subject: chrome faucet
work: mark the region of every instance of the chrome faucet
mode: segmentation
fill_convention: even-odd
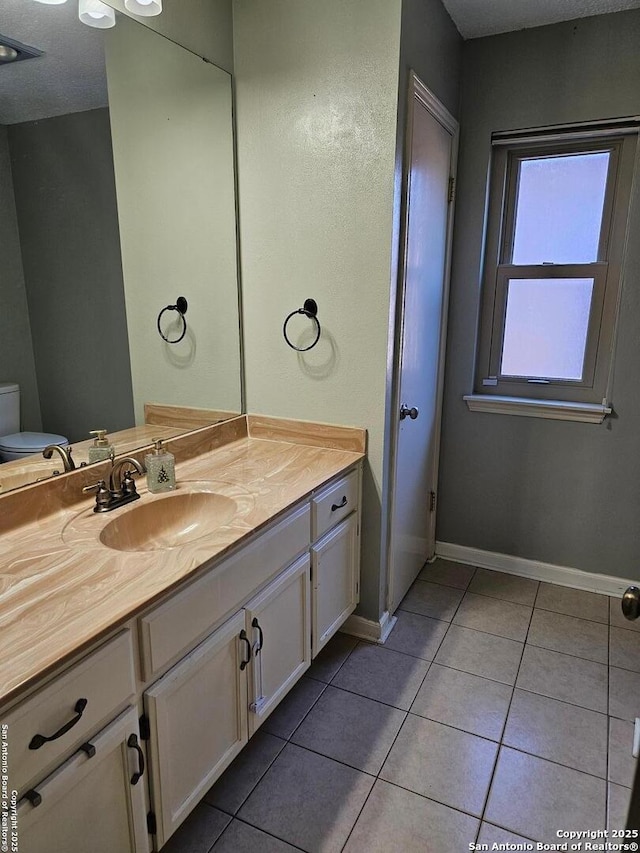
[[[140,496],[137,492],[133,476],[134,472],[140,475],[145,473],[145,468],[134,458],[128,456],[117,460],[111,455],[111,469],[109,477],[109,489],[104,480],[100,480],[96,483],[83,488],[84,493],[96,491],[96,503],[94,507],[94,512],[107,512],[138,499]],[[133,466],[125,469],[125,465]]]
[[[51,459],[54,452],[60,453],[63,463],[64,472],[75,470],[76,466],[71,454],[72,454],[72,447],[66,447],[61,445],[51,444],[46,447],[43,451],[43,457],[46,459]]]

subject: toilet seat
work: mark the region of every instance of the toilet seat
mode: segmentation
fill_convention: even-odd
[[[68,446],[68,439],[64,436],[56,434],[33,432],[21,432],[0,437],[0,458],[13,459],[40,454],[49,444],[56,444]]]

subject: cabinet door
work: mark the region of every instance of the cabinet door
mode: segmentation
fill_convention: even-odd
[[[138,751],[127,743],[132,735],[139,747],[138,713],[131,707],[89,742],[96,752],[91,756],[80,750],[35,788],[41,802],[35,807],[24,797],[18,805],[17,825],[18,839],[15,848],[26,853],[52,853],[57,850],[66,853],[148,853],[150,848],[146,823],[145,778],[135,778],[143,767]]]
[[[313,642],[312,653],[314,658],[355,608],[358,598],[359,556],[359,542],[357,513],[353,513],[344,521],[335,527],[312,547]]]
[[[246,629],[252,640],[253,651],[250,675],[249,731],[251,736],[311,663],[310,632],[310,558],[307,554],[294,563],[260,594],[250,601],[246,608]]]
[[[249,644],[240,639],[245,627],[245,613],[240,611],[179,663],[144,694],[150,725],[150,751],[153,806],[157,821],[157,846],[161,847],[182,822],[247,741],[247,671],[244,662],[248,657]]]

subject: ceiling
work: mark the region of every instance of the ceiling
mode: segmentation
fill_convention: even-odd
[[[44,51],[43,57],[0,65],[0,124],[11,124],[102,107],[108,104],[102,31],[81,24],[78,18],[78,6],[76,0],[60,5],[49,5],[28,0],[0,0],[0,35]]]
[[[620,11],[640,8],[640,0],[443,0],[443,3],[464,39],[469,39],[590,16]]]

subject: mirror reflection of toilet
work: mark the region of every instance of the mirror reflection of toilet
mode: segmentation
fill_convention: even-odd
[[[68,445],[68,439],[62,435],[30,431],[20,432],[20,390],[18,385],[14,383],[0,383],[0,462],[5,462],[17,460],[40,454],[49,444]]]

